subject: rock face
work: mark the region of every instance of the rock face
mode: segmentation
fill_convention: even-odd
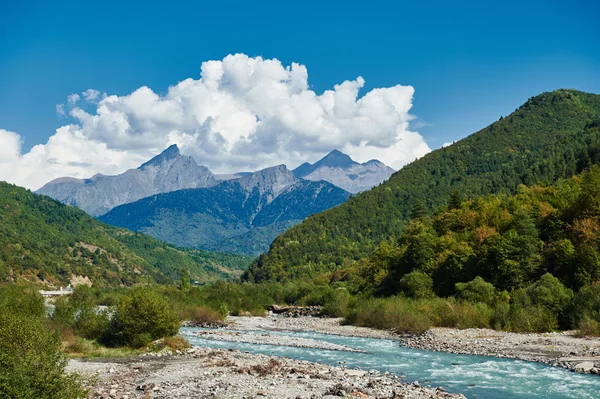
[[[133,202],[142,198],[156,194],[169,192],[181,189],[211,187],[218,183],[217,179],[208,168],[198,165],[192,157],[181,155],[177,146],[173,144],[163,152],[138,168],[129,170],[120,175],[108,176],[98,174],[88,179],[62,178],[55,179],[42,187],[35,193],[47,195],[66,204],[74,205],[94,216],[102,215],[119,205]]]
[[[103,222],[142,232],[179,246],[240,253],[255,256],[265,251],[277,235],[311,215],[333,207],[347,200],[351,194],[325,181],[311,181],[299,179],[282,164],[236,179],[223,181],[213,187],[181,190],[156,195],[117,207],[100,218]]]
[[[305,163],[296,168],[293,172],[296,177],[308,180],[317,181],[322,180],[327,181],[352,193],[356,193],[370,189],[388,179],[395,171],[381,162],[376,160],[372,160],[361,164],[352,160],[348,155],[344,154],[337,150],[334,150],[325,157],[314,164]]]

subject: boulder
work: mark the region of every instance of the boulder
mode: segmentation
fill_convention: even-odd
[[[589,361],[584,361],[574,366],[574,370],[577,372],[585,373],[589,373],[594,367],[594,363]]]

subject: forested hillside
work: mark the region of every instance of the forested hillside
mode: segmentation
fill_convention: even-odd
[[[193,278],[202,281],[211,281],[219,277],[232,276],[231,270],[241,269],[248,264],[250,258],[227,254],[215,254],[203,251],[190,251],[179,249],[147,236],[103,224],[75,207],[64,205],[48,197],[36,195],[20,187],[0,182],[0,281],[12,281],[22,278],[38,283],[65,285],[75,276],[87,277],[96,285],[126,285],[149,281],[164,283],[178,278],[182,268],[187,269]]]
[[[413,219],[397,240],[385,240],[375,250],[372,256],[334,273],[333,280],[347,281],[353,292],[393,295],[403,291],[410,296],[406,284],[409,279],[422,279],[439,296],[458,295],[457,287],[478,277],[493,285],[495,289],[510,291],[530,285],[549,272],[567,287],[576,290],[600,281],[600,165],[594,165],[588,171],[550,186],[520,186],[515,195],[492,195],[465,200],[457,193],[453,194],[448,204],[441,207],[431,216],[423,216]]]
[[[250,281],[304,277],[337,269],[369,255],[382,240],[397,239],[413,216],[428,212],[447,203],[453,191],[457,191],[468,197],[497,193],[514,194],[520,185],[550,184],[561,178],[569,178],[600,159],[600,96],[572,90],[558,90],[531,98],[513,113],[482,130],[448,147],[437,150],[403,168],[379,187],[349,199],[345,204],[311,217],[280,236],[274,241],[269,252],[255,261],[244,277]]]

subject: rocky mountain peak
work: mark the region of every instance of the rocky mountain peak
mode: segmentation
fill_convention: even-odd
[[[173,144],[166,149],[162,152],[140,166],[138,169],[142,170],[150,166],[156,166],[166,162],[168,162],[181,157],[180,151],[177,145]]]
[[[333,150],[323,158],[314,164],[306,163],[301,165],[293,171],[294,175],[299,178],[316,181],[322,180],[327,181],[343,189],[352,193],[356,193],[367,190],[379,184],[391,176],[394,170],[377,160],[371,160],[362,164],[354,161],[351,157],[337,150]]]
[[[315,164],[314,167],[316,168],[324,166],[332,167],[347,168],[358,163],[351,159],[351,157],[343,153],[336,149],[335,149]]]
[[[247,191],[251,191],[255,188],[258,188],[260,194],[268,193],[270,198],[272,199],[279,195],[282,191],[299,181],[290,170],[284,165],[278,165],[276,166],[267,168],[253,173],[237,180]]]

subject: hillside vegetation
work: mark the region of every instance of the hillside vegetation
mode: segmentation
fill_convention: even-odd
[[[600,159],[600,96],[572,90],[558,90],[531,98],[513,113],[482,130],[448,147],[437,150],[406,166],[378,187],[349,199],[345,204],[311,217],[278,237],[273,243],[268,253],[258,258],[243,277],[249,281],[279,280],[312,276],[341,268],[370,255],[376,246],[384,240],[397,240],[413,215],[428,212],[447,203],[453,191],[457,191],[468,197],[490,194],[515,194],[520,185],[550,184],[562,178],[569,178]]]
[[[152,282],[165,283],[179,278],[181,269],[187,269],[193,278],[200,281],[209,281],[233,275],[231,270],[239,270],[249,263],[250,258],[241,256],[179,249],[147,236],[103,224],[75,207],[64,205],[48,197],[36,195],[23,188],[0,182],[0,281],[14,281],[21,278],[34,282],[52,285],[66,285],[75,276],[87,277],[96,285],[129,285],[141,282]]]
[[[103,222],[140,232],[181,247],[194,248],[221,252],[228,251],[251,256],[256,256],[266,251],[273,240],[280,234],[306,217],[342,203],[350,197],[349,193],[329,183],[322,181],[315,182],[296,179],[291,172],[284,168],[274,167],[254,174],[238,181],[225,181],[213,187],[205,188],[180,190],[148,197],[129,204],[119,206],[99,218]],[[243,181],[262,174],[268,177],[258,186]],[[267,179],[272,176],[276,176],[275,182],[288,185],[280,194],[274,191],[277,185]]]

